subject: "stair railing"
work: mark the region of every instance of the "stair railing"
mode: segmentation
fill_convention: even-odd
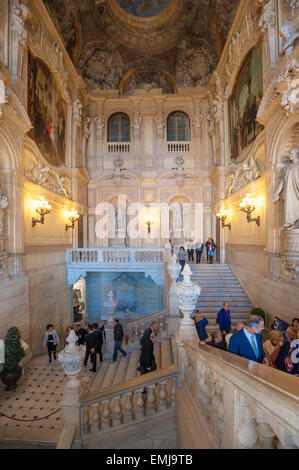
[[[166,337],[168,333],[168,324],[169,310],[163,310],[150,315],[148,315],[143,317],[132,321],[125,324],[123,326],[126,337],[126,343],[129,344],[135,343],[139,341],[145,329],[149,327],[152,321],[157,321],[159,326],[158,332],[160,337]]]
[[[81,403],[81,439],[86,439],[91,435],[97,433],[103,433],[131,423],[138,423],[152,416],[166,412],[175,407],[176,393],[176,387],[178,375],[177,357],[175,356],[174,364],[163,370],[155,371],[119,384],[109,386],[109,389],[90,392],[85,396]]]

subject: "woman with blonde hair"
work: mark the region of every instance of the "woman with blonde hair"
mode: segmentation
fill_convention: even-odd
[[[281,331],[277,330],[271,330],[269,333],[268,339],[263,343],[263,348],[266,354],[266,356],[271,367],[276,368],[275,362],[278,355],[281,347],[283,344],[283,335]]]

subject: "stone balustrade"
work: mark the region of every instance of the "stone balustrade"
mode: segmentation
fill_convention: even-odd
[[[148,375],[139,377],[126,382],[121,385],[119,384],[109,387],[109,391],[103,391],[91,392],[85,397],[81,403],[81,438],[87,437],[94,433],[105,432],[115,428],[145,419],[161,413],[175,407],[176,394],[177,368],[177,364],[169,367],[167,372],[155,371]]]
[[[160,338],[168,336],[168,324],[169,310],[164,310],[159,312],[146,316],[127,323],[123,325],[125,334],[127,337],[127,344],[132,344],[139,341],[142,335],[146,328],[150,326],[152,321],[157,321],[159,326],[158,333]]]
[[[183,341],[179,347],[179,363],[183,376],[180,381],[181,387],[178,392],[177,401],[177,416],[179,432],[178,448],[243,448],[247,449],[258,448],[276,449],[285,448],[299,448],[299,417],[298,413],[299,397],[298,378],[277,370],[205,345],[200,345],[194,341]]]
[[[186,142],[182,141],[175,141],[171,142],[168,142],[167,145],[167,149],[168,153],[175,153],[173,154],[182,153],[189,153],[191,150],[191,142],[187,141]]]
[[[163,263],[165,256],[164,249],[123,249],[119,248],[109,249],[73,249],[67,250],[67,264],[78,264],[101,263],[122,263],[126,264],[135,263]]]
[[[109,155],[117,155],[115,156],[124,155],[128,155],[130,152],[130,143],[128,142],[119,142],[117,143],[107,143],[107,147],[106,147],[108,156]]]

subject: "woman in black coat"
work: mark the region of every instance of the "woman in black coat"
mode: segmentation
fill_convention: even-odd
[[[158,324],[155,322],[153,322],[150,328],[146,329],[140,341],[141,348],[140,365],[141,366],[137,369],[141,371],[141,375],[145,374],[154,370],[156,370],[156,366],[155,359],[153,352],[153,345],[154,341],[156,341],[158,337],[156,332],[158,328]]]

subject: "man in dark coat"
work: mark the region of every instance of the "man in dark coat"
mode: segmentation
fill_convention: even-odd
[[[98,351],[99,347],[99,341],[98,326],[97,322],[92,325],[92,331],[87,334],[86,337],[86,352],[84,361],[84,365],[87,366],[87,362],[90,354],[91,357],[91,361],[93,366],[91,370],[89,371],[96,372],[96,355]]]
[[[299,374],[299,363],[293,364],[290,358],[291,354],[290,354],[293,350],[292,345],[292,341],[296,339],[297,335],[297,330],[291,326],[287,328],[286,333],[287,340],[283,345],[280,350],[276,360],[276,365],[277,369],[292,374]]]
[[[97,351],[95,352],[99,353],[100,358],[100,362],[103,362],[102,346],[103,344],[103,330],[101,326],[102,325],[98,325],[97,331],[98,337],[98,344]]]
[[[154,370],[156,370],[156,365],[155,358],[153,352],[153,343],[157,338],[157,334],[156,332],[158,328],[158,322],[153,321],[148,329],[146,329],[140,341],[141,348],[140,365],[141,366],[137,369],[141,371],[141,375],[145,374]]]
[[[228,352],[248,359],[259,363],[263,363],[264,365],[268,365],[268,362],[266,358],[266,355],[263,349],[261,332],[262,332],[264,325],[264,321],[262,317],[255,316],[251,315],[249,319],[245,324],[244,328],[240,331],[232,336],[229,343]]]
[[[126,356],[126,352],[121,348],[121,344],[124,336],[123,326],[119,323],[119,319],[115,318],[114,320],[113,318],[114,330],[114,344],[113,357],[112,362],[115,362],[117,358],[117,354],[119,350],[123,355],[124,356]]]

